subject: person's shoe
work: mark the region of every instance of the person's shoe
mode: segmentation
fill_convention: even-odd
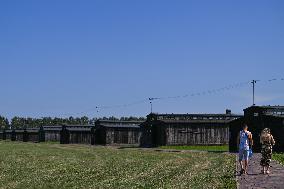
[[[270,174],[270,171],[266,171],[266,174]]]
[[[264,170],[261,170],[261,174],[265,174]]]
[[[245,170],[243,169],[242,168],[240,172],[241,176],[243,174],[245,174]]]

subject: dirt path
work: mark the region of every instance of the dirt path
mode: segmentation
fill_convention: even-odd
[[[271,174],[267,175],[260,174],[261,170],[261,166],[259,164],[261,158],[261,154],[254,154],[251,160],[250,161],[248,171],[248,175],[244,175],[240,176],[238,171],[237,174],[238,189],[284,189],[284,167],[278,163],[274,161],[271,164]],[[240,169],[237,161],[237,171],[241,170]]]

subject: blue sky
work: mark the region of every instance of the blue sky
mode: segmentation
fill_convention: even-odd
[[[177,1],[159,0],[108,0],[78,1],[66,0],[58,1],[2,0],[0,4],[0,77],[1,85],[0,114],[8,117],[17,116],[41,117],[46,116],[79,116],[86,115],[91,117],[104,116],[145,116],[151,110],[148,102],[122,108],[101,109],[97,113],[95,107],[129,103],[153,97],[164,97],[196,93],[254,79],[260,79],[256,89],[256,104],[261,105],[284,105],[284,81],[279,80],[284,77],[284,1],[267,1],[257,0],[247,1],[207,0],[195,1],[181,0]],[[236,113],[241,113],[244,108],[251,105],[251,85],[246,85],[221,92],[185,98],[160,100],[154,101],[154,111],[164,113],[223,113],[227,107]],[[278,81],[266,82],[276,77]]]

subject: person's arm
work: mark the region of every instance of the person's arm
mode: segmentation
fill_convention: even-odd
[[[260,144],[263,144],[263,139],[261,134],[260,137]]]
[[[249,138],[250,148],[252,148],[253,144],[253,138],[251,132],[248,137]]]
[[[237,148],[239,148],[240,140],[240,134],[238,134],[237,139]]]
[[[271,143],[274,147],[275,144],[275,141],[272,135],[271,136]]]

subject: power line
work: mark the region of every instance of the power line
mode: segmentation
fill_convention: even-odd
[[[279,81],[284,81],[284,78],[271,78],[273,79],[263,80],[257,80],[241,82],[232,84],[219,88],[208,89],[203,91],[181,95],[174,96],[158,97],[152,97],[143,99],[129,103],[104,106],[106,105],[98,106],[88,109],[88,110],[77,113],[75,114],[82,114],[87,113],[93,111],[99,112],[102,110],[108,109],[125,108],[132,106],[133,106],[150,102],[151,108],[151,113],[153,110],[153,101],[160,100],[166,100],[173,99],[175,100],[194,97],[199,96],[211,95],[227,91],[234,89],[243,87],[253,83],[254,84],[257,82],[263,82],[265,81],[270,83],[276,81],[281,80]],[[255,96],[254,98],[255,92],[255,86],[253,86],[253,104],[255,104]]]
[[[153,109],[153,101],[160,100],[176,99],[180,99],[198,96],[212,94],[229,90],[241,87],[251,82],[249,81],[245,81],[247,82],[242,82],[228,85],[221,88],[212,89],[206,90],[202,92],[199,92],[187,94],[175,96],[157,97],[152,97],[138,101],[132,103],[119,105],[105,106],[96,106],[97,110],[102,109],[108,109],[121,108],[125,108],[127,107],[145,103],[148,102],[150,102],[151,110],[152,113]]]

